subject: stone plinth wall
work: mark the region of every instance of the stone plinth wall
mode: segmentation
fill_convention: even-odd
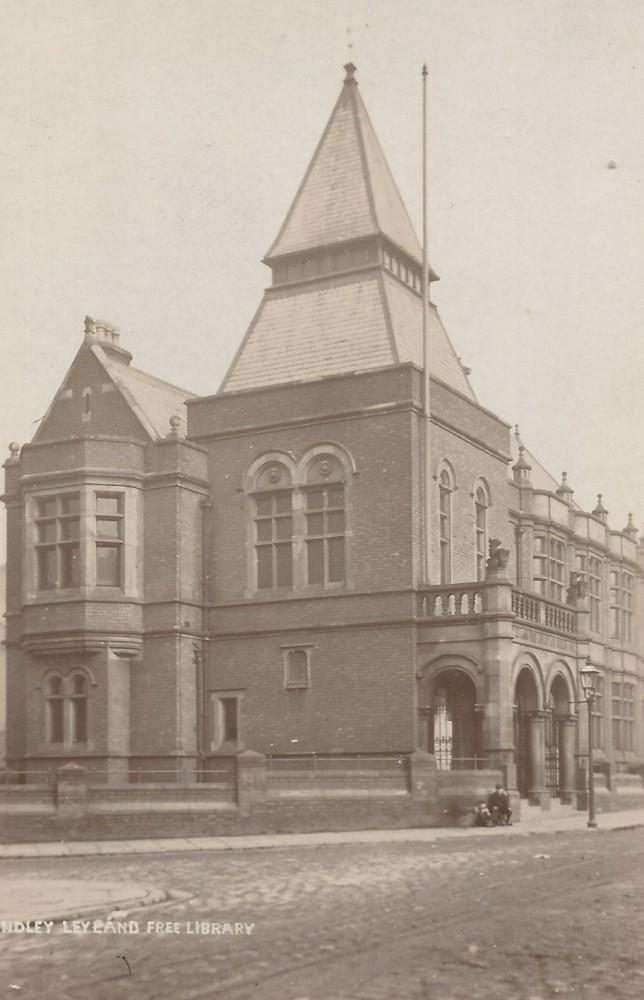
[[[409,756],[402,756],[353,758],[344,756],[330,757],[272,757],[266,759],[266,796],[271,799],[323,797],[353,797],[358,798],[367,796],[406,795],[410,789],[410,769]]]
[[[496,783],[502,782],[502,772],[498,770],[437,770],[438,793],[441,821],[443,825],[468,826],[472,824],[472,814],[477,802],[487,800]],[[515,815],[517,811],[516,803],[512,802]]]

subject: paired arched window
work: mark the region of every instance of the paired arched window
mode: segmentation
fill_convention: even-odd
[[[88,679],[83,671],[76,671],[66,677],[56,674],[51,675],[46,681],[46,740],[48,744],[64,746],[85,745],[88,740]]]
[[[253,507],[252,545],[254,556],[250,569],[251,589],[262,591],[311,587],[332,587],[344,585],[347,579],[347,495],[351,474],[350,461],[338,450],[313,449],[297,464],[285,456],[277,456],[262,463],[250,477],[248,485]]]
[[[439,567],[441,584],[448,584],[452,582],[454,569],[453,564],[453,503],[456,485],[453,469],[447,460],[443,459],[437,468],[438,503]],[[485,480],[480,478],[475,481],[471,495],[474,502],[470,521],[465,509],[462,513],[467,522],[462,531],[458,526],[457,531],[466,538],[473,529],[474,557],[475,580],[484,581],[486,572],[488,536],[488,510],[491,505],[490,494]]]

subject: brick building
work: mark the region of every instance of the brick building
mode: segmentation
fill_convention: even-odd
[[[587,732],[578,675],[588,656],[601,672],[593,719],[598,765],[608,776],[642,766],[644,679],[641,651],[642,557],[635,528],[611,529],[600,499],[592,513],[580,509],[565,478],[557,482],[522,445],[518,433],[478,402],[433,304],[429,313],[431,386],[430,579],[423,556],[422,251],[377,140],[349,64],[341,93],[288,215],[264,262],[272,272],[270,285],[218,393],[198,398],[134,368],[115,328],[87,317],[80,348],[32,442],[12,448],[5,464],[8,519],[8,762],[33,775],[71,761],[85,763],[100,780],[121,782],[136,774],[194,775],[248,748],[274,758],[400,756],[422,747],[444,768],[503,767],[510,786],[534,801],[571,800],[582,784]]]

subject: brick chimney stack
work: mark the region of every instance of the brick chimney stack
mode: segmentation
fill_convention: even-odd
[[[126,364],[130,362],[132,357],[129,352],[120,347],[120,332],[118,328],[107,322],[102,320],[94,319],[87,314],[84,320],[85,342],[91,344],[98,344],[102,349],[106,350],[122,359]]]

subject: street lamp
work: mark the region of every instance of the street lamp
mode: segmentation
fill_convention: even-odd
[[[601,671],[594,667],[588,655],[584,666],[579,673],[583,693],[587,704],[588,724],[588,816],[587,827],[596,829],[595,810],[592,729],[592,705],[596,695],[596,683]]]

